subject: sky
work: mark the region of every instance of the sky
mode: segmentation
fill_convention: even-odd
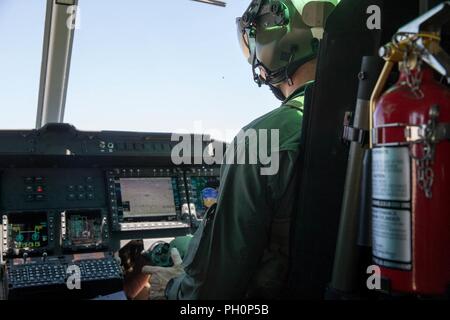
[[[184,0],[79,0],[80,15],[78,28],[75,33],[66,107],[65,121],[74,125],[81,130],[108,130],[162,132],[181,132],[210,133],[217,139],[228,140],[243,126],[279,105],[267,87],[260,88],[253,82],[251,68],[241,53],[237,39],[235,17],[242,15],[250,0],[228,0],[225,8]],[[0,117],[0,129],[27,129],[35,126],[45,12],[45,0],[0,0]]]

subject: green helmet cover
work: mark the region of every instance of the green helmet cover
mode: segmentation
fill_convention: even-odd
[[[253,0],[242,17],[237,19],[239,40],[244,54],[248,60],[252,64],[255,81],[260,85],[263,83],[273,85],[289,80],[293,73],[303,64],[317,56],[319,41],[322,37],[326,20],[340,0]],[[258,68],[264,69],[264,77],[257,73]]]

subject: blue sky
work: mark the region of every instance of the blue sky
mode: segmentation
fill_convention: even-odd
[[[213,130],[234,132],[255,118],[278,106],[278,102],[267,88],[259,88],[253,83],[250,67],[241,54],[236,36],[235,17],[241,14],[248,5],[248,0],[229,0],[226,9],[185,0],[79,0],[80,10],[80,28],[76,31],[67,100],[65,121],[73,124],[80,129],[89,130],[173,131],[210,132],[215,135]],[[0,128],[34,128],[38,91],[45,6],[45,0],[0,0],[0,107],[2,111],[0,118]]]

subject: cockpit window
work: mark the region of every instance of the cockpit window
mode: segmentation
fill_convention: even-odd
[[[116,130],[178,132],[207,132],[218,138],[233,135],[244,125],[278,105],[268,88],[258,88],[253,82],[250,65],[241,55],[235,32],[235,17],[242,14],[248,4],[244,1],[228,1],[226,9],[187,0],[163,1],[134,0],[130,1],[88,0],[79,0],[79,22],[75,34],[68,90],[65,121],[74,124],[78,129],[89,130],[109,129]]]
[[[35,127],[42,54],[43,35],[44,31],[46,0],[0,0],[0,108],[1,112],[0,119],[0,129],[29,129]]]

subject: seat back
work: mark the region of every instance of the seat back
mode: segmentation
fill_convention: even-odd
[[[291,264],[288,295],[292,298],[323,299],[327,285],[331,279],[347,163],[348,149],[341,141],[345,111],[354,111],[357,93],[358,79],[362,57],[366,55],[376,55],[380,46],[388,42],[395,31],[402,25],[411,20],[419,14],[419,1],[405,0],[342,0],[328,19],[323,39],[320,45],[315,86],[313,91],[306,94],[304,119],[302,137],[301,177],[299,182],[297,215],[293,218],[291,234]],[[371,16],[367,9],[373,4],[380,8],[382,29],[368,29],[368,20]]]

